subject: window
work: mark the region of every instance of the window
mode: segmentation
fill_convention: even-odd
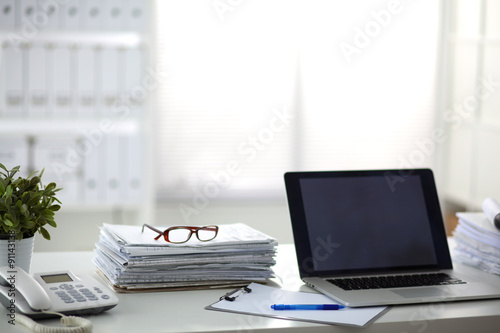
[[[436,68],[438,56],[439,2],[428,0],[415,2],[405,1],[356,1],[306,0],[236,1],[225,0],[205,1],[162,0],[156,2],[157,28],[157,63],[167,75],[157,94],[156,118],[159,194],[168,197],[191,197],[199,193],[211,198],[283,195],[283,172],[293,170],[322,170],[394,167],[426,167],[432,164],[436,90]]]

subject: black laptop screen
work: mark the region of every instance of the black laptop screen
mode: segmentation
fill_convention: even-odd
[[[315,272],[337,272],[384,271],[395,269],[437,267],[439,259],[436,255],[436,237],[430,220],[435,213],[429,211],[420,174],[407,175],[404,180],[396,183],[388,183],[388,178],[382,174],[371,174],[353,172],[337,177],[314,177],[314,174],[298,179],[304,223],[304,228],[298,228],[306,233],[304,240],[307,245],[309,256],[303,257],[303,265]],[[298,229],[294,228],[294,238]]]

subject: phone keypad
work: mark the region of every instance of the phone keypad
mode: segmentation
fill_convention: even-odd
[[[96,301],[100,298],[95,294],[101,294],[101,298],[108,299],[109,297],[108,295],[102,294],[104,292],[99,288],[95,286],[92,290],[80,284],[75,286],[70,284],[62,284],[57,287],[51,288],[60,299],[67,303],[83,302],[92,301]]]

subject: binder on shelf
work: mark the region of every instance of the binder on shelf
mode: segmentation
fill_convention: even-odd
[[[124,156],[125,147],[122,147],[121,140],[121,136],[114,134],[108,134],[104,139],[106,154],[105,167],[104,167],[106,178],[106,203],[118,203],[123,200],[124,192],[122,187],[124,176],[123,171],[126,166]]]
[[[28,50],[29,58],[28,69],[27,67],[28,74],[29,100],[28,98],[29,110],[29,116],[37,118],[46,116],[47,112],[47,96],[48,92],[47,87],[47,50],[45,46],[40,44],[36,44],[31,46]]]
[[[144,94],[148,87],[143,86],[142,81],[144,76],[145,60],[144,49],[138,47],[136,48],[127,48],[122,51],[124,60],[124,72],[125,70],[124,90],[121,95],[122,99],[121,103],[123,107],[126,107],[128,114],[132,117],[136,117],[140,115],[145,103],[146,96]]]
[[[124,20],[125,24],[124,29],[128,31],[144,32],[146,29],[147,8],[147,2],[140,0],[124,0],[125,7],[124,12]]]
[[[50,67],[51,75],[49,76],[52,81],[50,85],[51,92],[50,95],[50,101],[51,103],[50,108],[54,117],[65,117],[74,116],[72,93],[74,85],[72,84],[71,77],[71,73],[72,69],[71,64],[71,50],[65,46],[56,46],[51,53],[51,57],[52,66]]]
[[[126,175],[124,178],[126,183],[124,184],[125,190],[125,201],[131,203],[136,202],[143,198],[145,193],[145,182],[146,174],[144,170],[145,153],[144,150],[145,145],[143,137],[139,132],[135,134],[126,136],[122,139],[125,141],[124,148],[124,156],[126,156]]]
[[[37,0],[19,0],[18,3],[18,9],[16,12],[16,21],[18,28],[27,27],[29,26],[31,29],[36,28],[35,15],[37,11]]]
[[[122,0],[106,0],[108,1],[103,1],[102,6],[102,25],[104,30],[118,32],[122,31],[123,27],[123,9]]]
[[[7,43],[3,45],[2,74],[3,72],[2,83],[3,88],[2,95],[1,116],[9,118],[20,118],[25,114],[26,110],[25,87],[24,79],[27,74],[23,66],[23,58],[27,56],[25,47],[24,49],[17,45]]]
[[[83,8],[81,19],[82,17],[82,26],[83,30],[94,31],[98,31],[102,29],[103,11],[103,5],[105,1],[99,0],[87,0],[83,2],[82,10]]]
[[[0,159],[1,163],[5,165],[9,169],[10,169],[16,166],[21,166],[19,175],[23,177],[27,177],[29,175],[31,167],[29,164],[29,146],[27,138],[23,136],[12,136],[10,135],[7,137],[4,136],[0,137]]]
[[[105,178],[103,170],[105,166],[106,156],[102,141],[95,139],[94,144],[86,138],[80,138],[78,143],[84,152],[85,150],[83,168],[83,200],[85,203],[96,204],[103,203],[105,199],[105,194],[104,190],[105,186]]]
[[[78,111],[78,115],[81,117],[93,117],[96,113],[96,87],[98,88],[96,77],[96,72],[95,49],[89,46],[79,46],[76,51],[77,64],[76,73],[77,96],[76,107]]]
[[[66,0],[66,5],[62,6],[59,11],[59,25],[61,29],[66,30],[76,30],[81,28],[82,22],[81,24],[82,9],[81,0]]]
[[[119,100],[119,76],[118,51],[116,48],[108,47],[102,49],[100,53],[101,57],[100,79],[101,79],[100,103],[101,113],[106,116],[112,116],[116,107],[117,107]]]
[[[59,13],[61,9],[62,5],[54,0],[38,0],[38,7],[37,9],[39,18],[36,23],[38,28],[42,30],[55,30],[59,28],[59,21],[60,17]]]
[[[51,182],[55,182],[59,188],[65,189],[59,192],[58,197],[62,201],[68,204],[76,204],[81,200],[80,193],[82,160],[81,155],[78,151],[74,137],[64,136],[58,137],[40,137],[36,138],[34,148],[34,169],[41,171],[44,167],[44,183],[47,184]]]
[[[7,29],[14,29],[15,27],[15,21],[16,9],[15,0],[0,0],[0,30]]]

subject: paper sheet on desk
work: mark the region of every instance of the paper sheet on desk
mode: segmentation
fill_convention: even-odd
[[[361,327],[367,326],[379,316],[383,314],[388,307],[379,307],[347,308],[340,310],[329,311],[327,310],[299,310],[279,311],[269,308],[273,304],[283,303],[292,304],[324,304],[333,303],[332,299],[322,294],[290,291],[253,283],[248,286],[253,290],[249,293],[242,294],[233,301],[222,300],[210,305],[205,308],[208,310],[214,310],[231,312],[276,318],[327,324],[338,324]]]

